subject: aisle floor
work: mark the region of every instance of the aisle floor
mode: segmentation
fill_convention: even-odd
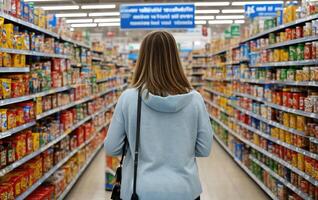
[[[222,148],[217,142],[214,142],[211,156],[208,158],[198,159],[202,184],[204,192],[203,192],[201,200],[269,200],[265,193],[248,177]],[[104,153],[102,150],[93,161],[93,162],[80,179],[65,200],[106,200],[110,199],[110,193],[104,191]]]

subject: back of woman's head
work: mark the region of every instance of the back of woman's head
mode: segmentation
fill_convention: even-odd
[[[136,66],[133,82],[133,87],[144,89],[146,89],[151,93],[156,95],[165,96],[170,95],[183,94],[187,93],[191,90],[191,86],[184,73],[180,60],[177,46],[174,37],[169,33],[165,31],[156,31],[150,33],[146,35],[142,42],[140,49],[139,56],[137,61]]]

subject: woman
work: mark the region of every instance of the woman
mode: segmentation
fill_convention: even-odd
[[[141,123],[139,157],[137,185],[137,194],[141,200],[191,200],[198,199],[202,191],[195,157],[206,157],[211,153],[212,131],[207,111],[203,99],[199,93],[193,90],[184,73],[181,64],[175,39],[171,34],[165,31],[156,31],[146,35],[141,45],[139,57],[136,66],[132,87],[124,92],[121,96],[116,107],[105,144],[107,154],[114,156],[121,155],[125,139],[127,135],[129,146],[123,166],[121,193],[121,199],[127,200],[131,197],[133,185],[133,154],[135,145],[138,90],[142,90]]]

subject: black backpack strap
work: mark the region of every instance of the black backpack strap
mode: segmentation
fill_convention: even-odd
[[[139,154],[140,136],[140,132],[141,114],[141,91],[139,88],[138,95],[137,113],[137,118],[136,135],[135,151],[134,156],[135,154],[134,165],[134,174],[133,191],[132,198],[130,199],[138,199],[138,196],[136,192],[137,181],[137,177],[138,161]]]

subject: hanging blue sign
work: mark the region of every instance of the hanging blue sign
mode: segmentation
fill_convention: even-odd
[[[283,9],[283,4],[245,4],[244,8],[245,10],[246,16],[252,19],[256,17],[275,17],[279,14],[277,13],[281,13]]]
[[[121,29],[186,29],[195,27],[195,8],[194,4],[132,4],[125,4],[120,6]]]

